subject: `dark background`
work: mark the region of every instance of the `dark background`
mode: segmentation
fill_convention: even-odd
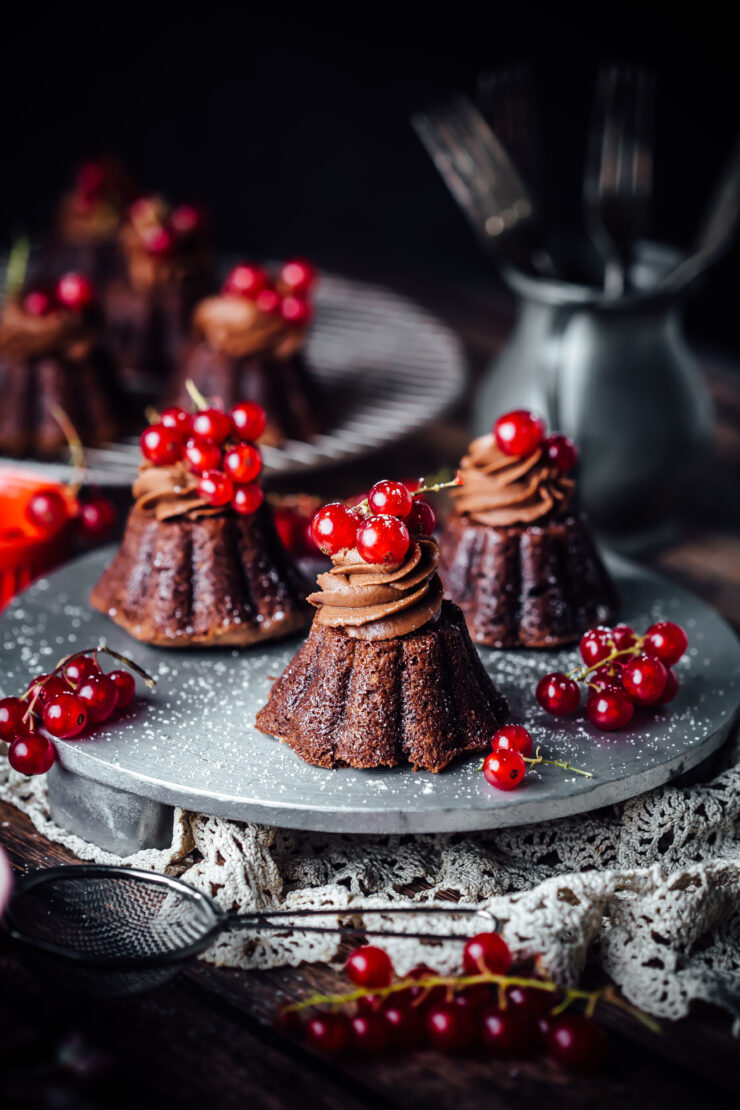
[[[161,191],[175,201],[200,198],[210,210],[217,246],[255,255],[308,253],[321,263],[403,286],[480,287],[496,279],[407,122],[409,111],[457,88],[472,92],[477,72],[510,61],[534,62],[544,111],[549,192],[560,221],[578,222],[585,134],[596,67],[602,59],[639,59],[653,65],[658,75],[657,162],[652,231],[657,238],[688,244],[704,200],[738,125],[740,78],[728,4],[532,3],[408,6],[220,2],[82,7],[18,4],[5,20],[0,68],[0,131],[4,164],[1,180],[0,239],[4,246],[19,228],[39,233],[48,223],[53,204],[81,158],[116,150],[130,164],[143,188]],[[735,251],[690,306],[689,328],[707,342],[735,349],[740,341],[737,308],[740,262]]]

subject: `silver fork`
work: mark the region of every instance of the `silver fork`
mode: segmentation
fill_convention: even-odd
[[[589,234],[604,258],[604,290],[611,297],[624,293],[633,244],[644,226],[652,191],[653,157],[652,141],[654,80],[651,74],[639,67],[611,65],[601,68],[598,79],[587,155],[584,184],[585,211]]]
[[[481,242],[498,257],[522,264],[529,260],[530,252],[527,242],[533,229],[535,206],[529,191],[504,148],[473,103],[459,94],[440,106],[412,115],[411,122],[439,172]]]
[[[534,89],[534,81],[531,67],[523,63],[479,74],[476,84],[476,98],[485,119],[525,178],[539,205],[543,163],[542,136]]]

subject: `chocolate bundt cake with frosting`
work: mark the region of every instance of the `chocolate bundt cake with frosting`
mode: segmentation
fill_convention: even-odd
[[[194,474],[184,456],[158,466],[145,459],[133,487],[135,502],[129,515],[120,548],[91,593],[91,603],[137,639],[160,646],[245,646],[291,633],[308,625],[311,611],[305,600],[306,582],[279,539],[271,511],[256,484],[234,485],[224,470]]]
[[[454,508],[440,539],[442,577],[447,591],[463,611],[474,642],[497,648],[527,647],[544,648],[572,642],[590,627],[611,620],[617,606],[616,590],[596,549],[586,517],[574,510],[575,481],[556,459],[576,460],[574,447],[560,453],[544,440],[522,457],[504,452],[493,434],[474,439],[460,465],[461,484],[453,490]]]
[[[60,279],[56,291],[84,291],[76,305],[60,300],[55,291],[32,290],[5,300],[0,321],[0,453],[17,456],[55,457],[64,452],[69,442],[59,419],[66,417],[85,446],[97,446],[114,438],[120,429],[120,396],[116,362],[101,340],[101,320],[92,299],[91,287],[80,274],[69,274]]]
[[[327,398],[309,369],[303,351],[310,318],[310,308],[304,291],[300,297],[294,296],[279,280],[275,288],[263,283],[268,277],[258,279],[254,288],[242,291],[236,276],[241,269],[262,275],[264,271],[244,265],[235,268],[226,280],[223,291],[202,301],[194,312],[191,337],[183,351],[174,391],[167,398],[178,403],[186,403],[185,382],[190,379],[203,394],[218,397],[227,408],[240,399],[255,401],[264,408],[267,420],[262,442],[276,445],[287,439],[310,440],[326,428],[329,404]]]
[[[52,265],[55,270],[79,269],[89,274],[100,289],[121,268],[117,242],[117,234],[125,215],[127,205],[133,198],[133,185],[130,176],[119,162],[112,158],[102,158],[82,164],[76,174],[73,186],[61,199],[57,210],[54,240],[52,248]]]
[[[485,749],[508,713],[506,702],[493,685],[472,644],[460,608],[443,598],[437,568],[439,553],[435,540],[413,537],[401,565],[370,565],[353,549],[334,554],[332,570],[318,576],[319,589],[307,598],[318,609],[308,638],[272,690],[267,704],[257,715],[257,728],[284,741],[305,761],[323,767],[373,768],[411,763],[415,768],[438,772],[460,755]]]
[[[164,379],[173,372],[177,354],[188,333],[193,307],[207,290],[210,277],[210,260],[203,217],[197,209],[185,205],[173,210],[159,197],[143,197],[133,203],[118,233],[118,245],[123,261],[124,274],[110,282],[104,292],[104,307],[110,336],[124,373],[132,384],[141,384],[153,378]]]

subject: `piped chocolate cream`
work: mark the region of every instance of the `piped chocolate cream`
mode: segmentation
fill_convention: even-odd
[[[197,306],[193,321],[195,334],[204,338],[211,348],[230,358],[241,358],[254,355],[268,355],[283,359],[289,358],[300,349],[304,341],[305,329],[289,324],[277,314],[264,312],[255,301],[241,296],[222,294],[206,298]]]
[[[82,358],[88,351],[93,339],[93,333],[85,314],[60,307],[45,315],[34,315],[25,311],[17,299],[9,299],[4,306],[0,320],[0,352],[14,359],[34,358],[53,353],[59,352],[71,358]]]
[[[573,479],[548,463],[544,448],[540,447],[529,455],[522,457],[509,456],[500,450],[492,434],[474,439],[462,460],[459,471],[463,484],[451,491],[457,513],[481,524],[495,526],[536,523],[546,518],[563,516],[569,508],[575,486]]]
[[[319,591],[311,594],[307,600],[319,609],[315,621],[325,626],[342,629],[352,638],[373,641],[394,639],[415,631],[437,618],[442,604],[443,588],[437,572],[439,551],[435,540],[425,538],[411,541],[408,551],[402,563],[388,566],[366,563],[354,548],[334,555],[332,569],[318,576]]]
[[[193,474],[182,461],[169,466],[156,466],[144,461],[132,489],[136,510],[153,515],[159,522],[176,519],[194,520],[225,513],[223,508],[211,505],[197,493],[198,476]]]

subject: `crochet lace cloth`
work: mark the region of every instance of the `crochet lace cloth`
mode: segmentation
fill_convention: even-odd
[[[28,815],[39,832],[87,860],[128,864],[177,875],[212,896],[225,910],[245,911],[268,908],[337,907],[458,901],[490,909],[498,918],[507,943],[519,957],[539,956],[542,969],[562,985],[576,985],[589,961],[601,967],[633,1004],[658,1017],[676,1019],[686,1014],[693,998],[717,1004],[732,1012],[740,1031],[740,740],[737,733],[715,762],[715,779],[690,785],[667,786],[632,801],[588,815],[486,833],[375,837],[295,832],[176,810],[172,844],[168,849],[143,851],[123,861],[60,829],[50,820],[43,777],[30,780],[14,773],[0,755],[0,797]],[[338,954],[338,937],[295,932],[278,935],[226,934],[204,957],[218,965],[261,968],[331,960]],[[423,961],[446,973],[460,968],[461,947],[457,942],[435,943],[391,939],[384,943],[400,974]],[[471,919],[422,915],[408,929],[471,933]],[[403,918],[394,918],[393,928],[403,927]]]

